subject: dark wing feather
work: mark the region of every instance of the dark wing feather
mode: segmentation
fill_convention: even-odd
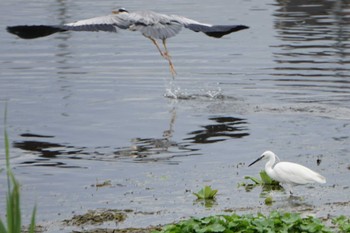
[[[184,27],[196,32],[202,32],[209,36],[217,38],[220,38],[225,35],[241,30],[249,28],[248,26],[242,25],[215,25],[205,24],[182,16],[172,15],[172,19],[182,24]]]
[[[103,16],[79,21],[62,25],[27,25],[11,26],[7,27],[7,31],[20,37],[24,39],[32,39],[47,36],[58,32],[69,31],[99,31],[116,32],[118,28],[124,29],[128,28],[128,21],[121,17],[115,14]]]
[[[244,25],[214,25],[210,26],[194,24],[189,24],[185,26],[185,27],[193,31],[198,32],[202,32],[209,36],[217,38],[221,38],[223,36],[231,33],[234,32],[245,29],[246,29],[250,28]]]
[[[44,37],[52,34],[58,32],[67,31],[59,27],[54,26],[42,25],[21,25],[19,26],[11,26],[7,27],[7,31],[10,33],[14,34],[21,38],[26,39],[32,39],[42,37]]]

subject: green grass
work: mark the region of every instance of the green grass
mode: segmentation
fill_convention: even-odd
[[[5,107],[4,126],[5,124],[4,131],[4,140],[5,146],[6,166],[7,184],[6,207],[6,216],[7,220],[5,224],[0,218],[0,233],[21,233],[22,231],[21,213],[20,202],[20,184],[16,179],[11,169],[10,164],[10,149],[8,134],[6,129],[7,117],[7,110]],[[35,223],[36,207],[34,207],[29,228],[29,233],[35,233]]]

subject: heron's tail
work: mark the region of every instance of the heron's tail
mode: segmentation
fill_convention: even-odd
[[[14,34],[21,38],[26,39],[33,39],[41,37],[44,37],[53,34],[57,32],[62,32],[67,30],[58,27],[45,25],[20,25],[18,26],[11,26],[7,27],[7,31],[10,33]]]

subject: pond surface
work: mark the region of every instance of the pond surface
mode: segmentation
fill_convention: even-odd
[[[345,214],[349,215],[350,134],[350,1],[228,1],[202,1],[195,3],[182,0],[174,1],[98,1],[82,0],[32,1],[14,0],[0,3],[1,44],[0,49],[0,117],[2,122],[6,103],[8,120],[7,127],[11,142],[11,162],[17,178],[22,186],[22,205],[26,224],[35,203],[38,207],[37,220],[49,232],[68,232],[74,228],[63,226],[60,221],[93,209],[132,209],[133,213],[117,227],[141,227],[172,222],[191,216],[203,216],[222,213],[227,209],[241,213],[270,212],[273,208],[321,216]],[[59,24],[106,14],[122,6],[131,11],[145,9],[171,14],[178,14],[204,22],[216,24],[245,24],[251,28],[217,39],[185,30],[167,42],[178,75],[172,80],[168,65],[150,41],[136,32],[122,31],[118,34],[108,33],[68,32],[34,40],[22,40],[6,32],[5,26],[24,24]],[[296,187],[294,191],[302,200],[290,201],[285,194],[276,191],[272,193],[276,202],[266,207],[259,186],[248,192],[237,184],[244,182],[245,175],[257,176],[265,164],[259,163],[250,168],[246,166],[266,150],[273,150],[281,159],[303,164],[327,177],[327,184]],[[209,208],[196,201],[192,192],[198,192],[205,184],[219,190],[215,204]],[[2,171],[0,181],[0,216],[4,217],[6,180]],[[0,150],[4,151],[3,134],[0,134]],[[0,157],[0,167],[4,167],[4,156]],[[96,187],[105,182],[109,185]]]

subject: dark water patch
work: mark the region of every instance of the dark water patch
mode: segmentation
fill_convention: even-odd
[[[21,165],[31,166],[48,167],[65,168],[75,169],[78,168],[85,168],[80,166],[75,166],[69,165],[66,163],[56,161],[48,160],[34,159],[36,160],[32,160],[26,161],[21,163]]]
[[[203,129],[190,132],[189,135],[195,135],[185,139],[197,144],[201,144],[214,143],[234,138],[241,138],[249,136],[246,120],[241,118],[221,116],[222,117],[212,117],[208,119],[215,122],[215,124],[212,124],[201,126]]]
[[[199,126],[203,129],[188,132],[189,137],[184,138],[183,140],[177,141],[173,139],[175,118],[175,113],[170,121],[169,129],[164,130],[162,137],[156,138],[134,138],[130,139],[130,145],[121,147],[105,146],[90,147],[86,146],[77,146],[66,143],[61,143],[39,140],[46,137],[39,137],[38,140],[24,140],[14,142],[12,146],[39,157],[22,163],[22,164],[34,166],[45,166],[49,167],[54,166],[67,168],[71,166],[55,159],[89,160],[119,162],[117,161],[141,163],[150,162],[154,162],[172,164],[178,164],[177,158],[202,155],[202,152],[194,145],[203,144],[214,143],[227,140],[238,139],[249,136],[248,128],[246,119],[228,116],[219,116],[209,117],[210,124]],[[31,139],[35,134],[31,134],[27,138]],[[54,139],[54,136],[49,137]]]
[[[172,164],[171,160],[177,157],[200,155],[202,153],[196,152],[200,149],[191,148],[191,145],[187,143],[179,143],[163,138],[159,139],[151,138],[136,138],[131,140],[131,146],[114,148],[110,147],[98,147],[94,148],[69,146],[63,144],[39,141],[28,141],[14,142],[13,147],[29,152],[40,157],[36,159],[22,162],[23,165],[40,166],[67,168],[74,168],[78,166],[69,166],[66,163],[55,161],[55,159],[63,159],[61,158],[76,160],[80,159],[102,161],[116,161],[151,162],[164,162]]]
[[[27,137],[42,138],[54,138],[54,136],[44,135],[35,134],[29,133],[24,133],[19,135],[22,137]]]
[[[67,151],[66,149],[68,149],[67,147],[61,144],[48,142],[40,141],[30,141],[32,140],[27,141],[13,142],[13,147],[21,149],[27,151],[35,152],[39,154],[39,156],[49,158],[53,158],[63,154],[67,155],[68,154],[78,154],[82,152],[82,150]]]
[[[39,141],[28,141],[14,142],[12,146],[39,156],[36,160],[31,160],[33,159],[20,163],[24,165],[39,166],[72,168],[77,167],[68,165],[66,163],[55,161],[55,159],[61,159],[63,158],[75,160],[83,159],[87,160],[106,161],[152,162],[159,162],[173,164],[177,164],[178,162],[172,160],[178,157],[183,157],[200,155],[199,149],[193,148],[192,149],[190,143],[178,143],[165,138],[136,138],[131,140],[131,145],[129,146],[115,148],[109,147],[98,147],[94,148],[69,146],[63,144]]]

